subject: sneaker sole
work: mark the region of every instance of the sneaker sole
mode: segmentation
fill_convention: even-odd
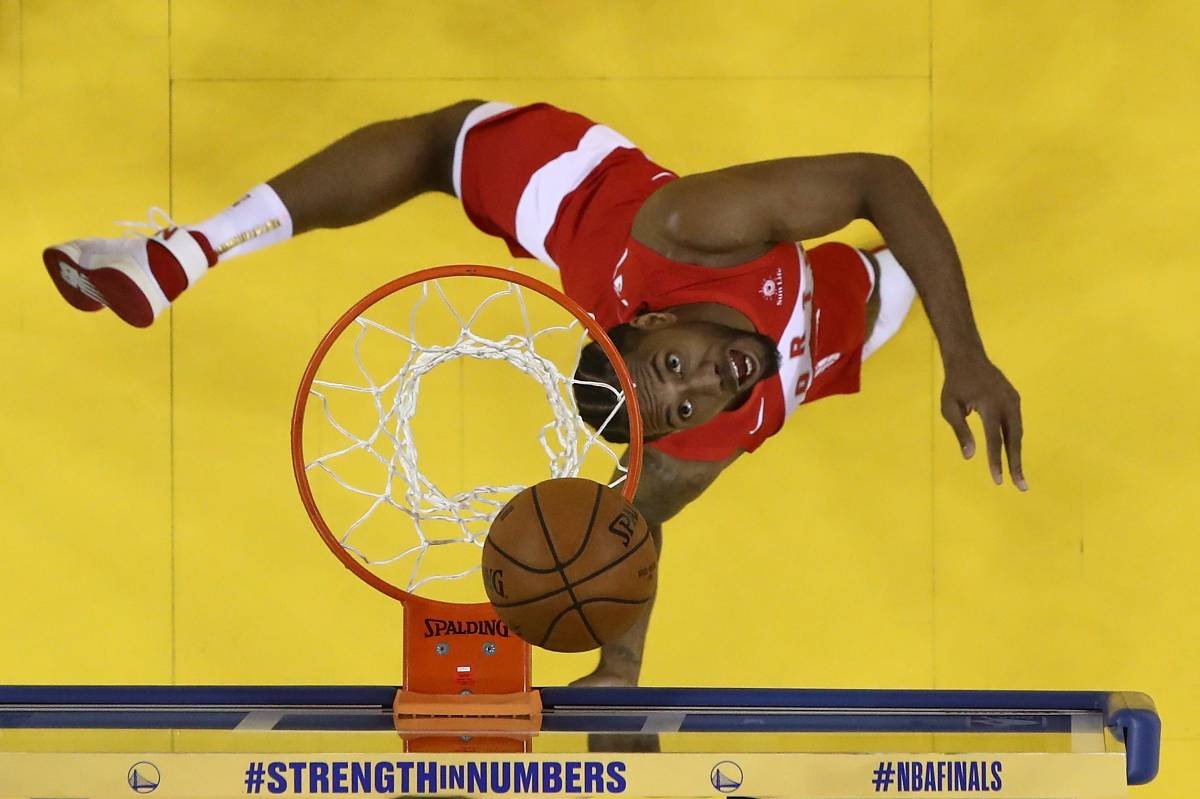
[[[119,270],[111,268],[84,270],[65,251],[55,248],[49,248],[43,252],[44,263],[51,278],[65,300],[75,308],[86,311],[96,311],[105,306],[109,307],[117,316],[130,325],[141,328],[148,327],[155,319],[149,302],[133,280]],[[90,284],[98,300],[76,286]],[[64,272],[73,272],[79,276],[78,280],[70,281],[64,276]]]
[[[74,260],[63,251],[53,248],[49,248],[43,251],[43,262],[51,279],[61,295],[71,306],[79,310],[90,312],[98,311],[104,307],[102,302],[89,296],[74,284],[66,279],[63,274],[64,270],[79,272],[78,267]]]

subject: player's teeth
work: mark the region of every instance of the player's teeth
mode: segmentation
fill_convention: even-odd
[[[754,365],[752,360],[747,355],[745,358],[745,374],[748,376],[753,374],[754,369]]]

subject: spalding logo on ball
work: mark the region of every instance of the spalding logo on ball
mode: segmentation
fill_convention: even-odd
[[[656,593],[658,551],[644,519],[618,491],[582,478],[558,478],[539,483],[514,496],[495,518],[482,551],[483,585],[500,618],[519,636],[533,645],[557,651],[576,652],[597,648],[629,629],[644,612]]]
[[[636,531],[636,526],[638,521],[637,512],[631,506],[612,521],[608,527],[609,532],[620,537],[624,545],[628,547]]]

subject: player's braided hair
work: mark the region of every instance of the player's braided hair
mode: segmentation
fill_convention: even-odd
[[[625,404],[620,408],[605,425],[616,404],[621,387],[614,368],[607,355],[597,343],[589,342],[582,350],[572,385],[579,414],[587,424],[594,429],[601,430],[602,437],[613,443],[629,443],[629,422]],[[615,346],[623,354],[631,349],[640,330],[625,322],[606,331]],[[611,387],[612,390],[596,385],[585,384],[596,383]]]

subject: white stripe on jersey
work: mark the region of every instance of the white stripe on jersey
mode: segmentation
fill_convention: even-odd
[[[554,268],[559,268],[546,251],[545,241],[557,218],[559,209],[565,197],[577,188],[606,157],[616,149],[636,147],[631,141],[606,126],[594,125],[586,131],[575,150],[564,153],[544,165],[533,173],[520,198],[516,212],[515,228],[517,240],[525,250],[544,263]]]
[[[780,362],[779,376],[786,418],[802,403],[813,380],[811,327],[813,279],[811,269],[803,248],[796,244],[800,268],[800,283],[797,293],[797,299],[788,322],[778,342]]]

